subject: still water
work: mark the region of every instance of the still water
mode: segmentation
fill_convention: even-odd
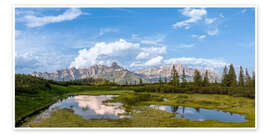
[[[194,108],[190,107],[176,106],[156,105],[150,105],[151,108],[153,108],[169,112],[174,113],[176,114],[176,118],[183,118],[191,120],[199,121],[210,120],[215,120],[227,122],[242,122],[247,121],[244,115],[230,113],[228,112],[224,112],[219,110],[213,109]]]
[[[76,96],[71,96],[65,99],[59,101],[52,105],[44,112],[38,117],[47,118],[51,113],[60,109],[68,109],[72,111],[73,113],[78,115],[86,119],[96,118],[97,119],[112,119],[129,118],[129,116],[123,115],[119,115],[126,112],[125,111],[121,103],[110,103],[104,104],[103,101],[109,100],[119,95],[107,95],[95,96],[80,95]]]
[[[69,110],[85,119],[112,119],[131,118],[131,115],[123,115],[123,113],[126,113],[121,103],[103,103],[107,100],[111,100],[113,97],[117,97],[119,95],[107,95],[95,96],[80,95],[76,96],[71,96],[65,99],[60,100],[52,105],[45,111],[36,117],[32,122],[38,122],[48,117],[50,117],[51,113],[56,111],[60,109],[69,109]],[[191,120],[199,121],[210,120],[215,120],[227,122],[242,122],[247,121],[244,115],[230,113],[214,109],[209,109],[197,108],[178,106],[155,105],[154,105],[150,105],[151,108],[157,109],[165,111],[176,114],[176,118],[183,118]],[[164,99],[165,103],[168,99]]]

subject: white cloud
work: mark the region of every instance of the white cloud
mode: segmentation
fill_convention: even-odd
[[[22,32],[23,31],[17,30],[15,30],[15,38],[17,38],[21,36]]]
[[[190,27],[190,24],[193,23],[195,23],[203,18],[203,16],[207,15],[207,11],[203,8],[185,8],[184,10],[180,10],[181,14],[187,17],[189,17],[189,19],[182,21],[177,22],[174,24],[173,25],[174,28],[178,28],[185,27],[187,29],[191,28]]]
[[[141,36],[137,34],[132,34],[131,36],[131,40],[133,41],[140,42],[142,44],[149,45],[153,45],[162,46],[162,44],[164,41],[166,37],[166,35],[162,34],[156,34],[149,36]]]
[[[149,44],[153,45],[157,44],[157,41],[149,40],[142,40],[141,43],[145,44]]]
[[[101,29],[97,37],[95,38],[103,36],[105,33],[116,32],[120,31],[119,30],[114,28],[103,28],[105,29]]]
[[[146,61],[135,61],[130,64],[130,67],[133,68],[135,67],[135,69],[143,69],[147,68],[161,65],[163,62],[163,56],[158,56],[154,57]]]
[[[166,52],[166,47],[164,46],[162,47],[155,47],[141,48],[141,52],[136,56],[136,60],[146,59],[150,58],[155,57],[161,54],[165,54]]]
[[[195,34],[192,34],[192,35],[193,38],[197,38],[199,36]]]
[[[162,47],[156,47],[142,48],[142,51],[145,52],[155,54],[162,54],[166,53],[166,47],[164,46]]]
[[[193,57],[181,57],[177,58],[173,58],[165,60],[164,59],[165,64],[173,64],[178,63],[185,64],[191,66],[198,67],[215,68],[219,68],[223,67],[228,64],[222,60],[214,59],[197,58]]]
[[[124,41],[126,40],[121,39],[120,40],[115,42],[109,43],[102,42],[98,43],[95,44],[95,46],[89,49],[83,49],[79,51],[79,54],[71,64],[70,67],[80,68],[84,67],[88,67],[95,64],[108,64],[110,61],[111,60],[107,58],[119,57],[124,56],[122,57],[128,56],[129,52],[136,51],[138,51],[140,46],[139,44],[135,44]]]
[[[206,35],[203,35],[199,36],[199,39],[203,39],[206,38]]]
[[[128,42],[122,39],[118,41],[107,43],[103,42],[94,44],[94,47],[87,49],[83,49],[79,51],[79,54],[75,59],[70,65],[70,67],[81,68],[83,68],[91,66],[97,64],[101,64],[108,65],[115,61],[119,63],[119,64],[128,65],[135,61],[138,63],[143,61],[136,61],[137,60],[148,60],[161,54],[167,53],[166,52],[166,47],[142,47],[139,45],[141,44]]]
[[[209,29],[207,33],[209,34],[207,35],[212,35],[210,36],[217,35],[219,31],[219,29],[217,28],[213,28],[215,29]]]
[[[206,24],[211,24],[215,22],[216,20],[216,18],[206,18],[205,21]]]
[[[163,57],[162,56],[159,56],[155,57],[151,59],[144,63],[146,64],[143,65],[148,66],[153,66],[160,65],[163,59]]]
[[[70,8],[72,9],[67,9],[64,13],[56,16],[44,16],[40,17],[32,15],[27,15],[20,19],[21,21],[25,22],[27,27],[39,27],[47,24],[60,22],[70,20],[72,20],[76,18],[82,14],[82,11],[80,9],[74,8]]]
[[[40,66],[40,64],[37,57],[35,57],[30,53],[27,52],[23,53],[15,53],[15,67],[16,73],[21,73],[30,72],[34,69]]]
[[[180,46],[178,47],[183,48],[191,48],[195,46],[194,44],[180,44]]]
[[[36,13],[34,11],[30,10],[23,10],[16,8],[15,11],[15,15],[18,16],[25,15],[25,14],[29,15],[33,15]]]
[[[166,37],[167,36],[159,34],[157,35],[148,37],[144,37],[140,39],[142,40],[140,41],[142,44],[155,45],[159,45],[163,42]]]
[[[150,55],[150,53],[145,52],[141,52],[136,56],[136,60],[143,59],[145,59],[149,57]]]
[[[192,34],[192,37],[195,38],[199,39],[203,39],[207,37],[206,35],[200,35]]]
[[[224,16],[221,12],[219,15],[219,17],[224,18]]]

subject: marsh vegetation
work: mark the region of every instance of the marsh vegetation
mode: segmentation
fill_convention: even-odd
[[[230,70],[224,69],[224,74],[221,82],[209,82],[207,78],[196,74],[193,82],[187,82],[182,78],[177,77],[177,73],[174,74],[171,80],[167,82],[161,80],[156,83],[144,83],[121,85],[101,79],[89,79],[61,82],[52,81],[27,75],[16,74],[15,99],[15,118],[17,127],[255,127],[255,74],[252,78],[247,74],[242,76],[243,78],[236,79],[235,71],[230,66]]]

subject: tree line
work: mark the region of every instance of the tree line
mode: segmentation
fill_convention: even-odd
[[[159,79],[158,83],[150,84],[139,84],[143,87],[135,88],[135,91],[140,92],[145,91],[149,92],[180,93],[190,93],[213,94],[225,94],[235,96],[239,96],[253,98],[255,97],[255,72],[252,73],[252,76],[250,76],[248,70],[243,70],[242,66],[240,66],[240,71],[238,77],[238,79],[233,64],[228,65],[230,66],[225,66],[223,71],[222,80],[220,81],[215,80],[210,82],[208,69],[205,72],[203,76],[200,71],[196,70],[194,71],[193,80],[194,81],[188,81],[187,82],[185,69],[182,70],[182,76],[180,77],[174,65],[173,66],[171,70],[171,78],[168,82],[167,77],[165,77],[162,80],[160,75]]]
[[[145,83],[141,78],[133,83],[129,83],[126,79],[126,83],[122,85],[115,83],[115,80],[111,81],[103,79],[86,78],[84,79],[65,81],[60,81],[48,80],[29,75],[17,74],[15,76],[15,93],[34,93],[40,90],[50,90],[52,85],[59,85],[63,86],[76,85],[103,86],[113,86],[119,88],[127,88],[135,90],[137,92],[149,92],[172,93],[189,93],[212,94],[225,94],[235,96],[254,98],[255,96],[255,72],[252,73],[251,77],[247,69],[244,70],[241,65],[240,68],[239,75],[237,76],[233,65],[232,64],[224,67],[221,81],[214,80],[210,81],[208,69],[202,74],[199,70],[195,70],[193,76],[192,81],[188,81],[185,69],[181,71],[182,73],[180,77],[174,65],[171,70],[171,76],[162,78],[160,74],[158,82],[152,83]]]

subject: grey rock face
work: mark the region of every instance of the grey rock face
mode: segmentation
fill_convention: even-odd
[[[163,79],[165,77],[170,78],[171,74],[171,71],[173,67],[173,65],[169,65],[165,66],[161,66],[158,68],[153,68],[140,71],[135,72],[138,74],[142,74],[150,78],[151,79],[157,79],[160,75]],[[175,64],[174,63],[176,71],[178,72],[179,76],[182,76],[183,72],[183,70],[185,70],[185,74],[188,81],[191,81],[193,76],[196,69],[194,68],[189,68],[179,63]],[[207,70],[208,72],[208,76],[210,80],[210,81],[219,80],[219,77],[217,73],[211,70]],[[205,74],[206,70],[204,69],[197,69],[201,74],[203,77]]]
[[[140,71],[135,72],[131,72],[121,67],[116,63],[114,62],[111,66],[99,65],[94,65],[87,68],[75,69],[77,68],[71,68],[60,70],[57,71],[53,73],[49,73],[45,72],[44,73],[38,72],[33,72],[31,75],[39,77],[50,80],[62,81],[66,81],[79,79],[90,78],[100,78],[108,80],[113,81],[120,84],[125,84],[126,82],[127,81],[132,84],[138,83],[140,78],[145,82],[157,82],[160,76],[164,79],[166,77],[169,79],[171,75],[171,71],[173,66],[174,65],[162,66],[158,68],[152,68]],[[182,74],[182,71],[185,70],[187,81],[191,81],[194,74],[195,69],[186,67],[179,63],[180,64],[175,64],[175,67],[181,78]],[[209,70],[208,69],[209,77],[210,81],[214,81],[214,80],[219,78],[216,72]],[[198,69],[204,77],[206,70],[202,69]]]
[[[135,82],[138,83],[141,77],[144,82],[148,82],[148,80],[146,76],[131,72],[121,67],[116,63],[114,61],[111,66],[99,65],[90,66],[90,67],[81,69],[71,68],[60,70],[57,71],[53,73],[49,73],[45,72],[44,73],[38,72],[33,72],[31,75],[38,77],[39,77],[50,80],[62,81],[66,81],[79,79],[90,78],[100,78],[112,81],[114,81],[117,83],[124,84],[127,79],[128,83],[130,83],[134,84]]]

